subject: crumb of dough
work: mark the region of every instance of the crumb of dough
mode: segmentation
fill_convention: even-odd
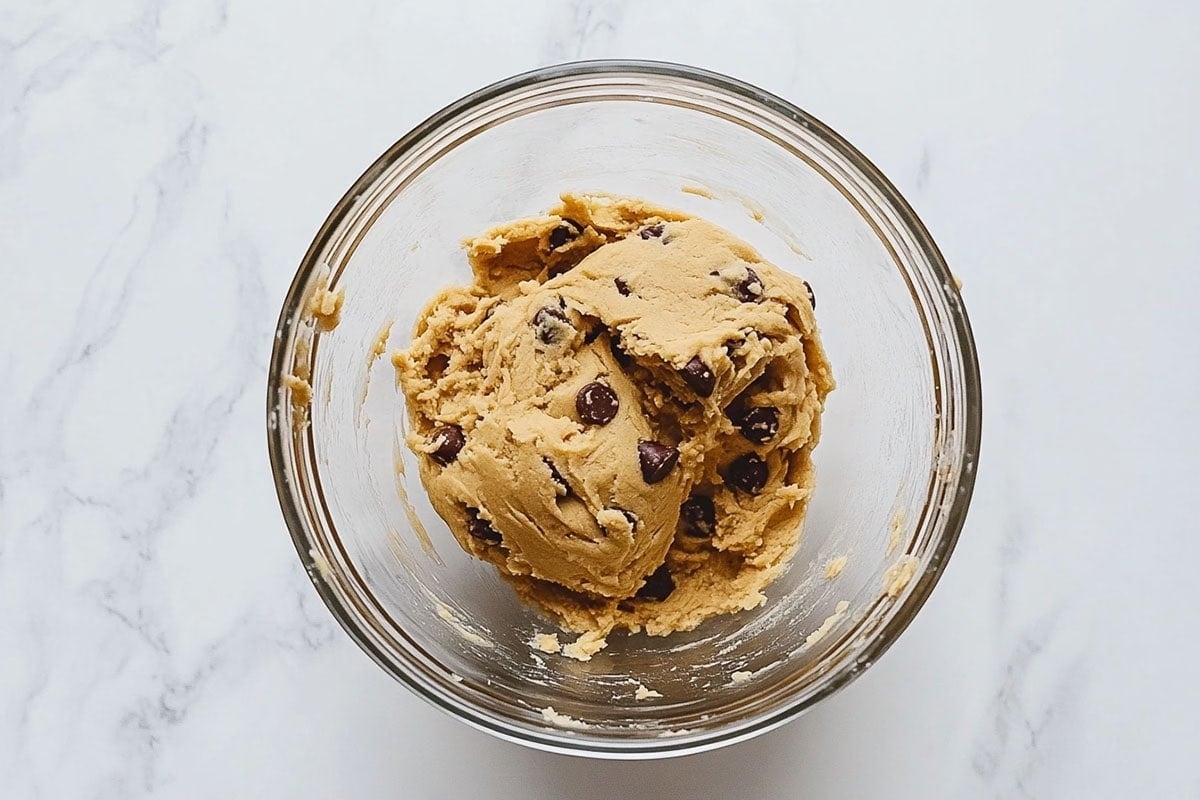
[[[312,395],[312,388],[308,381],[294,375],[285,375],[283,383],[291,392],[291,401],[294,406],[306,406],[311,403]]]
[[[562,648],[562,654],[573,659],[584,662],[589,661],[593,655],[607,646],[606,636],[595,631],[588,631],[581,635],[573,642]]]
[[[963,282],[959,276],[951,272],[951,276],[957,289],[961,291],[963,287]]]
[[[660,698],[663,696],[660,692],[650,689],[639,683],[635,692],[635,699],[639,701],[652,698]]]
[[[561,649],[557,634],[535,634],[530,642],[530,646],[545,653],[552,654],[558,653]]]
[[[305,308],[315,321],[317,329],[324,332],[329,331],[336,327],[339,322],[345,298],[345,289],[330,290],[330,276],[326,267],[323,273],[307,302]]]
[[[386,352],[388,339],[389,339],[393,322],[389,321],[380,329],[376,337],[373,341],[372,346],[369,352],[368,367],[372,364],[381,356]]]
[[[845,554],[836,558],[830,560],[825,564],[824,573],[827,580],[833,580],[839,577],[847,563],[848,558]]]
[[[450,680],[457,683],[461,683],[463,681],[463,677],[455,673],[449,673]]]
[[[946,450],[942,449],[938,455],[938,461],[936,471],[938,478],[944,481],[948,481],[951,475],[953,468],[953,458]]]
[[[290,391],[290,402],[293,411],[292,420],[293,428],[298,432],[308,424],[308,412],[313,396],[313,389],[311,383],[311,366],[309,360],[311,345],[308,338],[301,337],[295,340],[291,373],[283,377],[283,386]]]
[[[891,523],[891,528],[888,541],[886,554],[890,557],[895,551],[900,544],[903,538],[904,530],[903,531],[905,513],[903,508],[898,508],[894,514]]]
[[[292,374],[306,381],[311,380],[311,366],[309,361],[309,357],[311,353],[311,340],[306,336],[302,336],[296,340],[294,347],[292,367]]]
[[[290,402],[293,409],[293,427],[297,430],[301,429],[308,423],[308,410],[312,400],[313,392],[311,384],[305,379],[297,375],[290,374],[284,376],[283,383],[290,393]]]
[[[317,572],[320,577],[328,583],[332,574],[332,569],[328,561],[324,555],[315,549],[309,549],[309,556],[313,563],[313,567]]]
[[[741,670],[733,672],[730,677],[731,681],[730,680],[731,685],[736,685],[749,681],[753,675],[752,671]]]
[[[706,187],[699,185],[685,185],[680,188],[682,192],[707,199],[713,199],[715,196],[713,192]]]
[[[838,602],[833,613],[828,616],[818,628],[807,636],[805,642],[805,647],[811,647],[820,641],[843,617],[849,606],[849,601],[843,600]]]
[[[541,713],[542,717],[546,722],[559,727],[571,729],[584,729],[588,727],[587,723],[556,711],[552,705],[541,709]]]
[[[907,554],[902,556],[891,566],[886,571],[884,577],[884,590],[887,595],[894,598],[907,586],[916,572],[919,561],[915,556]]]

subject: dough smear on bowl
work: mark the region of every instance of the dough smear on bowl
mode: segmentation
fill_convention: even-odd
[[[566,194],[549,214],[502,225],[466,242],[475,281],[440,292],[423,311],[410,348],[393,354],[412,425],[408,444],[420,457],[420,473],[433,505],[465,550],[496,565],[520,595],[551,614],[567,629],[604,636],[615,627],[661,635],[694,628],[706,618],[762,605],[764,588],[781,573],[795,551],[814,482],[811,453],[818,440],[824,399],[835,385],[814,322],[814,298],[808,284],[764,261],[750,246],[708,222],[625,197]]]

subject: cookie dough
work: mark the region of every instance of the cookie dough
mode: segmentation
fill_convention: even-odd
[[[825,398],[834,385],[813,318],[815,300],[808,284],[764,261],[752,248],[719,227],[639,200],[603,195],[566,195],[548,215],[505,224],[465,242],[475,281],[443,291],[423,310],[410,348],[392,354],[412,424],[407,444],[420,455],[420,473],[433,505],[465,550],[496,565],[521,595],[556,617],[565,628],[601,638],[616,627],[658,635],[694,628],[707,617],[756,607],[766,601],[762,590],[783,571],[795,550],[814,480],[811,458]]]
[[[556,634],[535,634],[530,643],[531,647],[544,653],[551,654],[555,654],[561,651],[561,645]]]
[[[827,580],[834,580],[839,577],[848,562],[848,556],[843,555],[830,560],[825,564],[824,573]]]
[[[635,691],[635,699],[639,701],[649,699],[660,698],[664,697],[661,693],[655,690],[647,688],[644,684],[639,683]]]

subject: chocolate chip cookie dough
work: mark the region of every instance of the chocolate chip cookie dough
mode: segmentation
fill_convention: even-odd
[[[780,574],[795,550],[814,481],[811,460],[825,398],[834,384],[813,320],[814,297],[808,284],[766,262],[748,245],[710,223],[637,200],[603,195],[566,195],[549,215],[505,224],[466,242],[475,282],[439,293],[421,314],[411,347],[393,355],[411,420],[409,444],[420,456],[420,475],[434,506],[465,550],[496,565],[521,595],[555,616],[565,628],[602,637],[616,627],[658,635],[694,628],[707,617],[755,607],[766,601],[762,590]]]

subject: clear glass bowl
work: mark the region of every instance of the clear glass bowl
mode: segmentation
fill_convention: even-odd
[[[782,723],[848,683],[876,660],[905,628],[933,589],[960,532],[970,499],[980,436],[981,400],[975,350],[963,304],[951,274],[923,225],[883,175],[836,133],[789,103],[744,83],[689,67],[649,62],[586,62],[546,68],[502,81],[456,102],[408,133],[371,166],[332,211],[301,263],[280,315],[269,378],[268,417],[270,455],[282,511],[313,583],[344,628],[384,669],[423,697],[467,722],[503,738],[551,751],[628,758],[694,753],[750,737]],[[638,196],[709,219],[747,240],[781,268],[801,274],[815,288],[818,321],[840,387],[829,398],[816,459],[818,481],[798,556],[759,610],[712,619],[693,632],[663,638],[618,635],[586,664],[532,650],[528,641],[556,626],[517,599],[491,566],[464,555],[429,504],[402,438],[405,409],[387,356],[372,358],[372,346],[389,323],[388,350],[406,345],[421,306],[442,287],[470,280],[460,240],[500,222],[541,213],[566,189]],[[347,294],[339,326],[319,332],[304,304],[327,278]],[[298,413],[284,379],[288,374],[311,375],[312,407]],[[899,561],[916,569],[901,590],[885,592]],[[826,562],[845,554],[846,567],[834,581],[826,578]],[[663,696],[635,700],[639,683]]]

